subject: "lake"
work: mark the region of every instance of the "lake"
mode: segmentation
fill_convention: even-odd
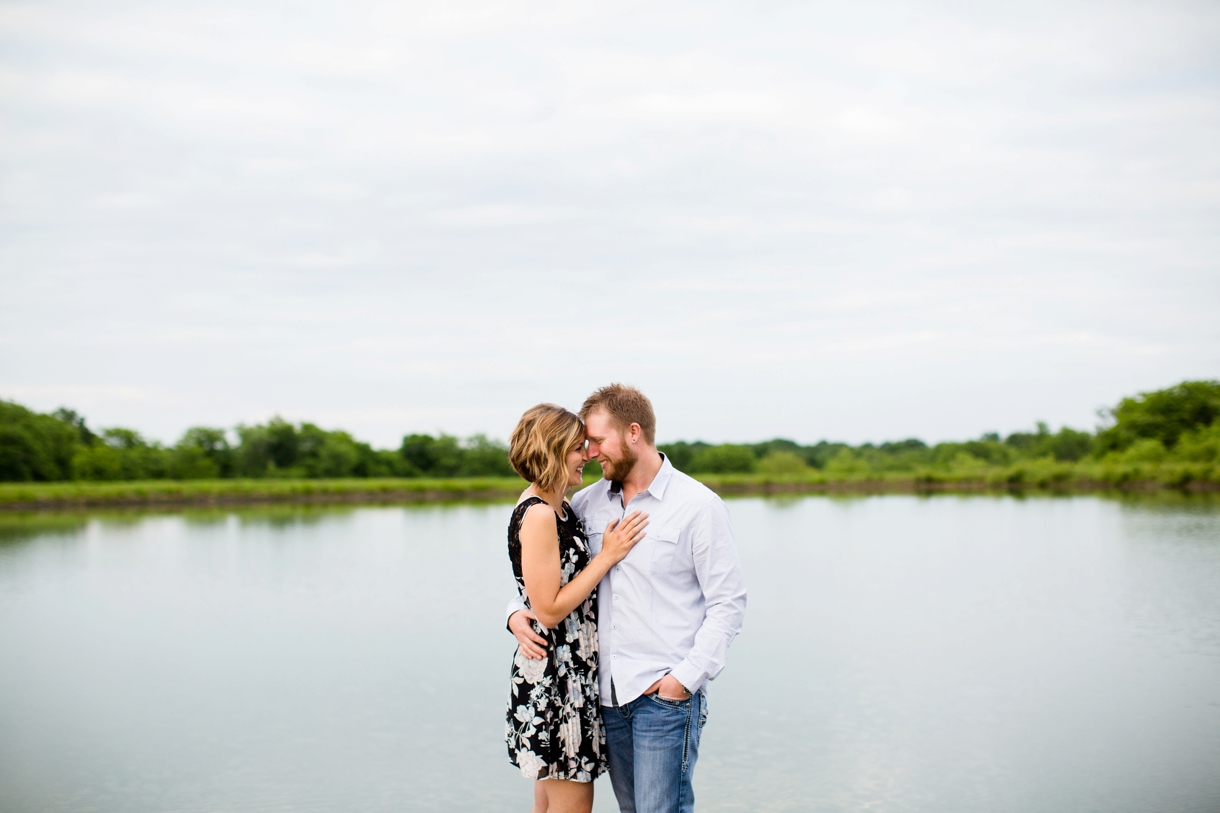
[[[728,501],[750,592],[746,622],[723,674],[709,688],[710,713],[695,778],[698,811],[1209,811],[1220,811],[1220,500],[1165,495],[1145,499],[971,497],[753,498]],[[508,764],[502,739],[512,640],[503,625],[504,604],[514,589],[503,541],[511,504],[340,508],[290,507],[211,512],[0,515],[0,811],[528,811],[531,788]],[[617,811],[607,778],[598,782],[596,811]]]

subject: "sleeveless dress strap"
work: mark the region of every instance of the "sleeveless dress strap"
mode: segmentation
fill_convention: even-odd
[[[522,509],[523,505],[527,509],[535,504],[540,503],[546,504],[546,500],[536,495],[531,495],[524,499],[515,506],[514,513],[521,511],[521,518],[525,514]],[[571,507],[566,498],[563,502],[564,509],[564,513],[561,517],[557,511],[557,516],[561,522],[566,522],[571,515]]]

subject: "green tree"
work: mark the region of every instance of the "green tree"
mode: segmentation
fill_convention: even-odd
[[[976,475],[982,472],[988,464],[988,462],[973,455],[967,451],[959,450],[947,464],[947,470],[958,476],[969,476]]]
[[[1152,438],[1143,438],[1133,443],[1117,455],[1121,462],[1129,464],[1150,464],[1155,465],[1164,462],[1168,455],[1165,445],[1158,439]]]
[[[1048,451],[1056,460],[1074,462],[1082,459],[1089,455],[1093,446],[1094,438],[1091,433],[1061,426],[1060,431],[1051,436],[1048,446]]]
[[[1181,435],[1174,449],[1174,456],[1182,461],[1212,463],[1220,463],[1220,420],[1216,420],[1208,427],[1188,431]]]
[[[104,443],[99,442],[89,446],[83,446],[78,449],[72,461],[72,478],[77,480],[98,481],[123,480],[123,463],[120,451]]]
[[[163,479],[169,472],[171,454],[157,443],[150,443],[134,430],[122,428],[108,428],[101,433],[100,441],[86,447],[73,460],[73,475],[78,479],[124,480]]]
[[[0,400],[0,480],[16,480],[53,481],[67,479],[71,471],[72,460],[77,448],[81,445],[80,428],[50,415],[40,414],[16,403]]]
[[[1094,439],[1090,433],[1063,427],[1056,433],[1051,433],[1049,427],[1045,422],[1038,421],[1035,433],[1019,432],[1010,434],[1004,441],[1005,445],[1017,450],[1020,456],[1026,458],[1036,458],[1051,457],[1060,461],[1076,461],[1085,457],[1090,453]]]
[[[749,445],[756,458],[760,460],[775,452],[787,452],[800,455],[802,447],[794,441],[787,439],[778,438],[760,443]]]
[[[213,479],[221,476],[220,468],[212,457],[201,447],[192,445],[178,445],[171,452],[169,466],[169,477],[178,480]]]
[[[900,441],[884,442],[877,446],[866,444],[856,450],[857,454],[866,461],[871,469],[880,472],[910,472],[927,465],[933,456],[933,452],[923,441],[913,438]]]
[[[852,478],[865,477],[872,473],[872,469],[868,462],[849,448],[843,447],[838,450],[834,456],[825,464],[825,471],[828,476],[839,478]]]
[[[273,474],[290,475],[292,467],[296,464],[298,455],[296,427],[277,416],[265,424],[251,426],[239,425],[237,429],[239,444],[237,459],[237,467],[243,476],[259,478]]]
[[[404,464],[404,472],[408,476],[447,477],[456,476],[462,467],[462,450],[457,438],[443,434],[436,438],[422,434],[413,434],[405,437],[399,451]]]
[[[347,477],[358,461],[358,453],[352,447],[350,437],[332,439],[329,433],[312,423],[301,423],[298,429],[284,423],[292,433],[278,426],[270,430],[273,434],[278,434],[278,438],[273,438],[271,455],[280,469],[297,469],[292,473],[306,477]],[[275,461],[277,448],[279,459]]]
[[[690,465],[690,471],[696,473],[748,473],[754,471],[757,461],[750,446],[731,444],[705,447],[695,454]]]
[[[708,448],[708,444],[701,442],[690,443],[682,441],[671,443],[661,444],[657,447],[660,452],[666,455],[672,465],[679,470],[685,472],[693,471],[691,465],[696,455],[703,449]]]
[[[84,417],[80,415],[74,410],[64,407],[60,407],[51,416],[76,428],[80,442],[86,445],[90,445],[95,441],[97,436],[88,428]]]
[[[296,428],[290,423],[277,416],[264,426],[264,432],[266,453],[274,467],[280,470],[290,470],[298,461],[300,454],[300,443],[301,439]]]
[[[780,449],[770,452],[757,462],[757,471],[762,474],[775,475],[796,475],[805,473],[811,470],[802,456],[793,451]]]
[[[227,432],[223,429],[207,427],[194,427],[187,430],[175,446],[172,467],[175,472],[195,472],[195,477],[176,473],[171,476],[182,479],[202,479],[210,477],[230,477],[234,474],[236,462],[235,453],[228,440]],[[203,460],[209,461],[211,465],[203,464]]]
[[[360,469],[365,461],[364,448],[368,445],[357,442],[345,432],[333,432],[326,434],[316,455],[311,460],[306,476],[319,477],[349,477],[362,475]]]
[[[47,457],[46,452],[26,427],[11,425],[0,425],[0,481],[30,481],[38,479],[58,479],[57,475],[48,477],[48,473],[57,473],[54,463]]]
[[[1122,399],[1116,407],[1101,414],[1114,423],[1097,434],[1096,454],[1125,449],[1141,439],[1157,439],[1166,449],[1172,449],[1184,432],[1209,426],[1220,417],[1220,381],[1205,380],[1201,381],[1186,381],[1172,387]]]
[[[1015,461],[1018,457],[1016,450],[999,441],[998,437],[993,434],[977,440],[952,443],[937,444],[932,450],[931,461],[934,466],[952,467],[959,454],[964,453],[975,459],[983,461],[991,465],[1007,465]]]
[[[846,444],[839,442],[830,442],[823,440],[812,446],[802,447],[800,452],[805,459],[807,464],[816,469],[823,469],[828,465],[829,461],[836,457],[842,450],[851,448]]]
[[[488,439],[484,434],[477,434],[467,439],[463,444],[461,472],[466,476],[513,476],[515,473],[508,461],[508,448],[504,443]]]

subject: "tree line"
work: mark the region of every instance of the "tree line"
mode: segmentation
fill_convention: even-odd
[[[462,440],[448,435],[411,434],[404,437],[398,449],[380,451],[340,430],[329,431],[310,423],[293,424],[278,417],[262,424],[237,426],[232,433],[220,428],[196,427],[187,430],[177,443],[167,447],[127,428],[111,428],[94,432],[77,412],[65,408],[43,415],[11,402],[0,401],[0,481],[124,480],[246,478],[319,478],[513,476],[505,445],[479,434]]]
[[[958,471],[1005,466],[1028,460],[1050,460],[1070,463],[1090,461],[1121,464],[1158,464],[1168,462],[1220,464],[1220,381],[1186,381],[1168,388],[1123,398],[1115,407],[1099,411],[1103,426],[1092,432],[1063,427],[1054,432],[1042,421],[1032,430],[1009,434],[987,433],[977,439],[929,445],[918,439],[855,446],[827,441],[804,446],[783,438],[754,444],[673,443],[660,446],[680,470],[695,473],[755,473],[775,475],[796,475],[816,470],[833,477],[926,471]]]
[[[340,430],[325,430],[311,423],[293,424],[277,417],[263,424],[237,426],[232,432],[214,427],[191,427],[172,447],[148,440],[133,429],[109,428],[94,432],[79,413],[65,407],[45,415],[14,403],[0,400],[0,481],[129,480],[169,479],[513,476],[505,444],[481,434],[462,439],[447,435],[409,434],[396,449],[378,450]],[[817,471],[836,478],[927,470],[958,471],[1010,465],[1024,460],[1087,461],[1155,464],[1172,461],[1220,464],[1220,381],[1187,381],[1168,388],[1124,398],[1115,407],[1102,411],[1103,425],[1091,432],[1063,427],[1056,431],[1039,422],[1033,431],[983,435],[979,439],[930,445],[916,439],[861,445],[824,441],[808,446],[781,438],[754,444],[713,444],[685,441],[659,445],[678,469],[694,474],[741,474],[796,475]],[[585,472],[597,474],[595,462]]]

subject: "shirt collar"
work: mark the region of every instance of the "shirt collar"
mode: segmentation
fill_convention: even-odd
[[[667,487],[672,478],[674,469],[667,456],[663,453],[659,453],[662,458],[662,465],[653,480],[645,491],[658,500],[662,500]],[[621,498],[622,485],[621,481],[611,481],[608,494],[610,499]]]

